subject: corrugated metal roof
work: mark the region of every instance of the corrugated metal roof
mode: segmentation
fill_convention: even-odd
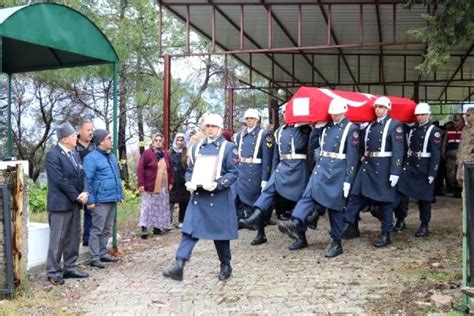
[[[470,99],[474,76],[474,55],[471,42],[451,51],[454,56],[433,75],[422,76],[414,69],[422,60],[427,46],[408,37],[407,30],[425,25],[421,15],[427,12],[427,8],[417,4],[409,10],[404,8],[405,1],[393,0],[364,1],[356,0],[309,0],[305,1],[271,0],[196,0],[192,1],[176,0],[159,1],[167,9],[182,20],[186,20],[188,7],[190,25],[194,30],[208,38],[212,38],[212,14],[215,9],[215,42],[222,50],[231,52],[243,62],[252,67],[257,72],[272,80],[277,87],[296,87],[302,85],[329,86],[336,89],[359,89],[363,92],[414,97],[414,87],[418,86],[418,95],[421,100],[461,101]],[[270,7],[272,14],[272,39],[270,48],[268,34],[268,19]],[[327,22],[330,18],[332,35],[329,44]],[[241,47],[240,18],[243,17],[243,38]],[[298,21],[301,21],[301,34],[298,34]],[[272,57],[275,63],[272,68]]]

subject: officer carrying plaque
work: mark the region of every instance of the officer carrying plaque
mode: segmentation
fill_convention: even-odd
[[[196,158],[194,165],[192,174],[191,183],[199,187],[200,186],[208,185],[216,181],[216,175],[217,167],[219,162],[218,159],[219,155],[201,155]]]

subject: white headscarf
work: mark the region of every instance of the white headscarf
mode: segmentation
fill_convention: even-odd
[[[185,134],[183,133],[177,133],[175,137],[174,138],[172,146],[173,150],[177,153],[181,153],[183,149],[186,145],[186,141]],[[176,142],[178,137],[182,137],[183,138],[185,143],[183,148],[178,148]]]

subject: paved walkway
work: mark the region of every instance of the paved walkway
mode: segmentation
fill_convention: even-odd
[[[176,249],[180,236],[179,230],[175,230],[166,235],[139,242],[145,249],[140,251],[128,250],[125,242],[123,247],[126,252],[121,263],[109,265],[105,270],[91,270],[91,278],[82,281],[68,280],[68,282],[81,282],[87,289],[69,310],[94,314],[227,314],[320,314],[339,313],[360,314],[390,312],[410,313],[408,309],[383,308],[385,298],[399,297],[404,289],[416,286],[420,276],[414,272],[420,269],[432,269],[433,262],[440,262],[439,267],[446,267],[454,257],[461,256],[460,233],[461,222],[460,201],[444,197],[434,206],[431,238],[423,239],[412,237],[418,225],[418,212],[410,211],[407,231],[393,236],[393,244],[383,249],[375,249],[371,243],[378,234],[379,226],[376,220],[366,213],[361,224],[362,238],[344,242],[344,254],[334,259],[324,259],[323,252],[330,240],[328,233],[329,227],[327,216],[321,220],[317,231],[309,230],[308,235],[309,248],[294,252],[287,249],[291,240],[279,232],[275,225],[268,228],[268,243],[255,247],[249,245],[256,232],[240,231],[240,239],[232,243],[234,275],[225,283],[218,281],[219,264],[212,242],[203,240],[198,243],[191,261],[187,263],[183,283],[165,279],[161,274],[163,269],[173,263]],[[461,266],[449,268],[459,270]]]

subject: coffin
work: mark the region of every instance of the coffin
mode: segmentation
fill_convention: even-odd
[[[286,105],[285,120],[286,124],[323,122],[330,121],[331,117],[328,113],[328,108],[331,101],[335,98],[342,98],[347,103],[349,107],[347,115],[348,119],[353,122],[369,122],[375,120],[375,114],[373,106],[374,101],[380,96],[370,94],[320,88],[306,87],[300,87]],[[388,96],[392,103],[392,108],[389,113],[392,118],[402,122],[415,122],[414,110],[417,103],[409,99],[405,98]]]

